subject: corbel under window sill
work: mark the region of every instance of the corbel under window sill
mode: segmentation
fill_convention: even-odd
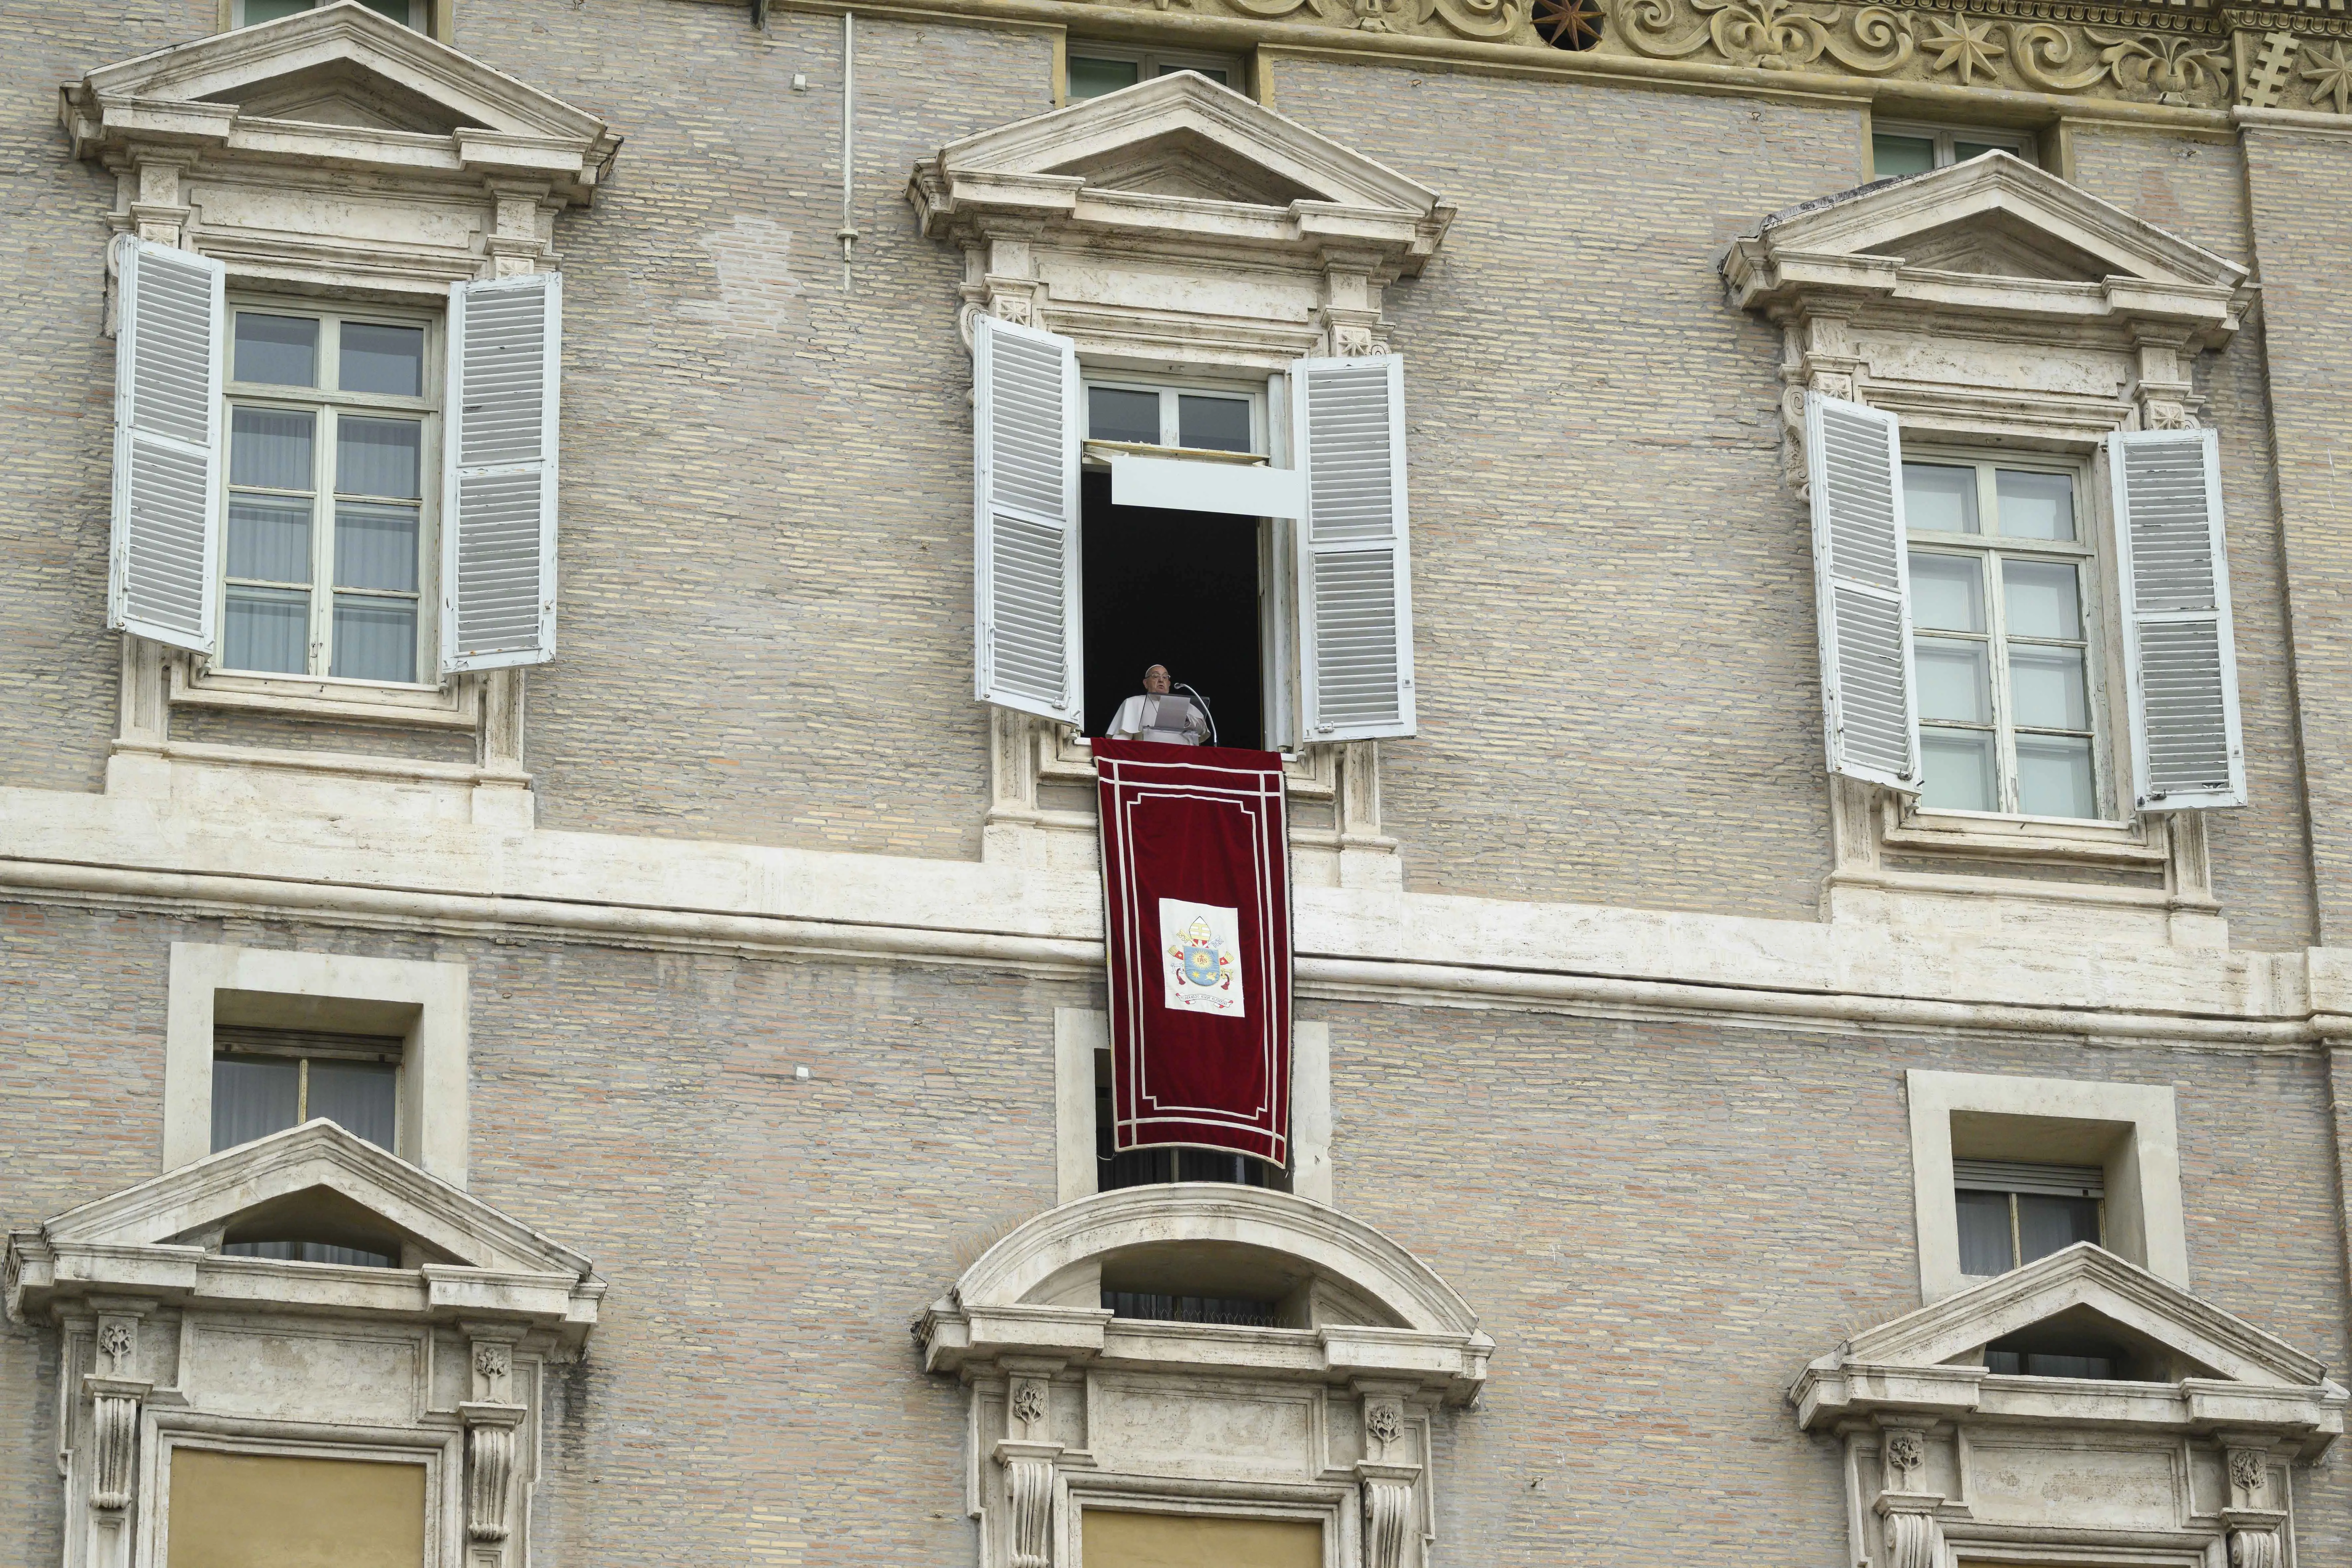
[[[216,671],[184,658],[169,658],[169,701],[177,705],[268,713],[310,720],[473,731],[480,728],[481,681],[457,676],[439,686],[365,681],[329,677],[294,677]]]
[[[1338,743],[1310,743],[1300,749],[1283,752],[1286,786],[1295,798],[1328,802],[1336,795]],[[1040,782],[1092,785],[1097,779],[1089,739],[1067,726],[1060,726],[1052,752],[1040,767]]]

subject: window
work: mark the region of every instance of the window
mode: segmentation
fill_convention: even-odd
[[[1924,458],[1902,465],[1909,556],[1924,805],[1934,808],[2064,818],[2098,818],[2103,794],[2096,718],[2099,663],[2091,632],[2097,600],[2087,521],[2078,514],[2076,475],[2069,468],[1987,460],[1962,462]]]
[[[264,1453],[230,1452],[178,1444],[171,1451],[169,1468],[168,1553],[172,1568],[220,1568],[264,1563],[332,1562],[349,1568],[411,1568],[426,1562],[426,1465]]]
[[[317,1118],[326,1118],[389,1152],[397,1152],[398,1074],[404,1042],[401,1037],[335,1034],[219,1026],[215,1031],[212,1110],[212,1146],[215,1152]]]
[[[219,663],[226,669],[406,684],[421,681],[431,510],[425,477],[438,470],[430,322],[393,313],[298,313],[277,304],[242,303],[234,310],[226,376],[228,450]]]
[[[1284,1171],[1245,1154],[1202,1149],[1166,1147],[1114,1152],[1109,1052],[1106,1048],[1095,1055],[1095,1110],[1097,1191],[1172,1182],[1222,1182],[1278,1189],[1286,1185]]]
[[[2104,1171],[2100,1168],[2052,1165],[1955,1158],[1954,1164],[1956,1214],[1961,1270],[1980,1279],[2001,1274],[2080,1242],[2103,1243]]]
[[[1087,733],[1106,733],[1122,701],[1140,689],[1139,676],[1148,665],[1162,664],[1202,702],[1222,744],[1255,748],[1265,739],[1265,715],[1271,706],[1263,649],[1274,639],[1265,619],[1272,542],[1265,521],[1234,514],[1115,505],[1106,457],[1113,450],[1178,448],[1186,456],[1264,453],[1263,395],[1224,389],[1089,380],[1086,386],[1086,436],[1089,449],[1081,478],[1081,561]]]
[[[1068,47],[1066,98],[1072,101],[1102,96],[1166,74],[1188,70],[1197,72],[1214,83],[1239,91],[1244,88],[1241,61],[1232,57],[1128,48],[1092,41],[1072,40]]]
[[[310,11],[330,0],[235,0],[235,26],[252,26]],[[426,26],[427,0],[359,0],[363,6],[422,32]]]
[[[1987,129],[1883,122],[1874,123],[1872,137],[1872,178],[1878,179],[1921,173],[1960,163],[1998,150],[2029,160],[2032,157],[2032,137],[2027,133]]]

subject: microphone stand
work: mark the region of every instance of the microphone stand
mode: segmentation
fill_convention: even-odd
[[[1216,721],[1210,702],[1196,689],[1186,683],[1171,681],[1171,689],[1182,691],[1191,697],[1199,706],[1209,721],[1211,730],[1209,743],[1213,746],[1219,743]]]

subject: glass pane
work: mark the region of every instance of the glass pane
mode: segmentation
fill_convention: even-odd
[[[1906,530],[1914,531],[1974,534],[1979,531],[1977,500],[1977,473],[1972,468],[1906,463],[1903,466]]]
[[[341,330],[338,386],[344,392],[414,396],[423,394],[424,329],[345,321]]]
[[[415,680],[415,638],[416,601],[337,595],[333,609],[333,650],[330,673],[338,678],[404,682]]]
[[[243,0],[243,17],[246,25],[254,25],[305,12],[312,8],[316,0]]]
[[[227,590],[222,641],[222,667],[231,669],[286,673],[307,673],[309,594],[301,590],[232,587]]]
[[[309,1115],[330,1119],[354,1134],[391,1152],[394,1149],[396,1069],[390,1065],[315,1058],[310,1063]]]
[[[2013,148],[1981,142],[1956,140],[1954,143],[1954,156],[1956,162],[1965,162],[1995,151],[2015,152]]]
[[[1982,563],[1974,557],[1914,552],[1909,557],[1914,626],[1921,629],[1981,632],[1986,629],[1982,590]]]
[[[2016,742],[2020,811],[2029,815],[2074,818],[2095,818],[2099,816],[2095,790],[2090,739],[2019,735]]]
[[[214,1058],[211,1149],[215,1152],[295,1125],[299,1104],[299,1064],[291,1058],[220,1056]]]
[[[337,505],[334,583],[339,587],[414,592],[418,588],[417,507],[345,501]]]
[[[1989,646],[1983,643],[1923,637],[1915,638],[1914,653],[1919,717],[1923,719],[1980,723],[1990,723]]]
[[[1192,70],[1222,86],[1231,86],[1228,71],[1222,68],[1203,66],[1190,66],[1172,68]]]
[[[1092,439],[1158,445],[1161,442],[1160,396],[1156,392],[1096,387],[1088,389],[1088,436]]]
[[[1996,472],[2000,532],[2011,537],[2067,541],[2076,538],[2070,477],[2066,475],[2001,469]]]
[[[2022,1263],[2031,1262],[2080,1241],[2099,1242],[2097,1199],[2020,1194],[2017,1197],[2018,1237]]]
[[[320,322],[314,319],[238,311],[236,316],[236,337],[232,380],[304,387],[316,385],[316,363]]]
[[[1188,447],[1238,452],[1252,451],[1251,405],[1248,400],[1182,394],[1179,398],[1179,444]]]
[[[2008,629],[2013,636],[2073,640],[2083,636],[2077,567],[2067,563],[2008,560],[2002,563],[2002,576]]]
[[[416,421],[343,416],[338,421],[336,489],[340,494],[415,498],[420,496],[421,422]]]
[[[314,415],[305,412],[237,406],[233,409],[230,483],[284,489],[307,490],[311,487]]]
[[[256,578],[272,582],[306,584],[310,580],[310,503],[232,493],[227,510],[226,574],[233,578]]]
[[[1999,808],[1995,781],[1993,736],[1990,732],[1922,729],[1922,760],[1926,776],[1921,799],[1924,805],[1934,808],[1990,812]]]
[[[1873,176],[1877,179],[1927,172],[1935,166],[1934,141],[1927,137],[1874,134],[1873,138]]]
[[[2008,1194],[1959,1190],[1955,1193],[1960,1265],[1963,1274],[1990,1276],[2004,1273],[2013,1267]]]
[[[405,26],[414,25],[412,0],[360,0],[365,6]],[[346,390],[352,389],[346,384]]]
[[[2104,1357],[2039,1352],[2026,1352],[2023,1357],[2025,1375],[2040,1377],[2111,1380],[2115,1378],[2114,1363],[2110,1358]]]
[[[1068,58],[1069,98],[1074,100],[1099,96],[1135,85],[1139,79],[1139,62],[1075,57]]]
[[[2042,647],[2011,643],[2010,648],[2013,724],[2029,728],[2084,730],[2090,728],[2084,676],[2084,654],[2081,648]]]

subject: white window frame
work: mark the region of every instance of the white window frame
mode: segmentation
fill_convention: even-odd
[[[2034,162],[2036,139],[2031,132],[1919,121],[1873,120],[1870,126],[1873,178],[1883,177],[1876,169],[1875,137],[1883,135],[1925,139],[1934,143],[1934,168],[1948,167],[1958,161],[1955,143],[1964,142],[2008,152],[2029,163]]]
[[[1189,69],[1223,72],[1227,79],[1223,85],[1236,92],[1251,96],[1247,63],[1244,57],[1204,52],[1138,47],[1088,39],[1070,38],[1066,41],[1060,84],[1061,102],[1085,101],[1071,94],[1069,61],[1074,58],[1137,63],[1139,86],[1163,75]]]
[[[2183,1289],[2189,1288],[2174,1090],[2168,1086],[2000,1076],[1914,1069],[1906,1074],[1922,1300],[1933,1302],[1981,1281],[1961,1270],[1957,1222],[1955,1156],[2021,1158],[2018,1149],[1988,1149],[1984,1129],[1998,1127],[2007,1137],[2040,1140],[2032,1155],[2037,1163],[2100,1166],[2105,1173],[2102,1223],[2105,1248]]]
[[[1922,805],[1913,796],[1906,816],[1947,818],[1956,822],[2017,822],[2127,828],[2131,813],[2117,810],[2126,773],[2119,758],[2107,693],[2120,688],[2120,665],[2105,608],[2114,593],[2112,551],[2100,549],[2100,537],[2109,524],[2093,459],[1990,446],[1921,443],[1903,448],[1904,466],[1970,467],[1976,473],[1979,533],[1929,532],[1913,520],[1906,528],[1909,558],[1920,554],[1969,555],[1982,563],[1987,630],[1978,635],[1914,626],[1914,637],[1982,640],[1990,645],[1990,679],[2000,809],[1988,812]],[[2004,595],[1996,590],[1991,563],[1995,558],[2062,561],[2077,566],[2096,812],[2089,817],[2038,816],[2016,809],[2015,727],[2009,720],[2008,657]],[[1997,515],[1996,470],[2063,474],[2073,482],[2075,541],[2011,540],[1992,531]],[[1921,714],[1922,770],[1927,731],[1954,724]]]
[[[298,298],[239,291],[229,296],[222,321],[222,545],[210,590],[215,597],[218,643],[206,672],[251,680],[291,681],[324,691],[439,692],[438,664],[442,404],[446,339],[445,317],[411,308],[357,306],[329,310]],[[416,606],[415,656],[406,682],[331,675],[334,598],[336,420],[346,413],[360,416],[417,416],[423,426],[419,463],[417,593],[408,596]],[[314,413],[308,668],[299,672],[243,669],[225,664],[227,632],[227,505],[232,495],[233,411],[237,406],[297,410]],[[421,327],[425,332],[422,392],[415,398],[235,381],[236,321],[240,312],[312,319],[320,323],[316,380],[331,380],[338,362],[341,329],[345,321]]]
[[[1228,383],[1204,377],[1167,374],[1150,375],[1120,373],[1089,374],[1081,360],[1081,395],[1087,400],[1082,417],[1087,426],[1084,445],[1118,449],[1164,449],[1171,456],[1240,457],[1223,448],[1184,448],[1179,438],[1179,399],[1185,394],[1248,401],[1251,412],[1251,456],[1268,457],[1267,393],[1263,382]],[[1090,434],[1091,393],[1096,389],[1155,393],[1160,398],[1160,441],[1149,444],[1116,442],[1099,439]]]
[[[421,33],[430,33],[432,0],[407,0],[409,17],[406,26]],[[248,0],[226,0],[226,17],[224,26],[231,29],[255,25],[247,20]],[[310,9],[319,9],[333,0],[314,0]]]

